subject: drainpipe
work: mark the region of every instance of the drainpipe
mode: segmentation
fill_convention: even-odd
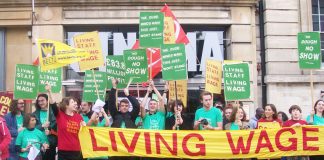
[[[266,105],[267,103],[267,87],[265,81],[266,70],[265,53],[265,46],[264,23],[264,19],[263,4],[263,0],[260,0],[259,3],[259,22],[260,40],[260,46],[261,52],[260,50],[261,62],[261,70],[262,74],[261,77],[262,95],[262,107]]]

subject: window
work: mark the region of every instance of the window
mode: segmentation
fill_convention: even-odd
[[[5,59],[5,33],[4,29],[1,29],[0,27],[0,92],[1,90],[4,91],[5,89],[5,72],[6,74],[5,70],[6,68]]]
[[[324,1],[322,0],[312,0],[312,11],[313,27],[313,31],[317,31],[321,33],[321,48],[322,58],[322,62],[324,62]]]

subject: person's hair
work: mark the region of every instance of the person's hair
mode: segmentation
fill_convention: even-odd
[[[40,110],[41,108],[39,104],[39,98],[42,97],[44,97],[48,102],[48,95],[46,94],[39,94],[37,97],[35,105],[36,109],[36,110]]]
[[[282,116],[282,121],[284,122],[288,120],[288,117],[284,112],[280,111],[279,110],[278,115],[281,114]]]
[[[266,109],[265,110],[266,106],[270,106],[271,110],[275,113],[272,115],[272,117],[275,121],[278,117],[278,114],[276,108],[274,104],[268,104],[264,106],[264,112]],[[266,118],[265,113],[264,115],[263,113],[262,118]]]
[[[178,100],[174,101],[176,100],[172,101],[172,103],[170,105],[170,112],[174,113],[174,107],[176,106],[176,102],[178,106],[182,106],[184,110],[184,105],[182,101],[180,100]],[[182,109],[182,111],[183,111],[183,110]]]
[[[200,100],[203,100],[203,96],[208,95],[210,95],[212,98],[212,93],[211,93],[207,91],[202,91],[200,95]]]
[[[172,112],[173,110],[172,106],[175,100],[174,99],[170,99],[167,104],[167,110],[168,112]]]
[[[94,104],[91,102],[87,102],[89,106],[92,106]]]
[[[36,115],[29,113],[30,114],[25,114],[23,121],[23,127],[28,128],[29,126],[29,121],[30,123],[31,118],[35,118],[37,121]]]
[[[12,100],[12,101],[9,107],[10,110],[12,115],[17,115],[18,111],[19,111],[18,106],[18,100]]]
[[[236,118],[236,114],[240,108],[243,112],[243,117],[241,121],[246,121],[246,114],[243,108],[241,106],[239,107],[233,107],[232,112],[230,116],[229,122],[230,121],[231,122],[235,122]]]
[[[316,101],[314,105],[314,110],[316,115],[317,113],[316,107],[317,105],[320,101],[324,102],[324,101],[320,99]],[[322,111],[322,117],[324,117],[324,113]]]
[[[292,111],[295,110],[299,110],[300,113],[302,113],[302,112],[301,108],[297,105],[292,105],[289,109],[289,113],[292,114]]]
[[[120,104],[123,103],[129,104],[129,101],[126,99],[122,99],[120,102]]]
[[[67,107],[70,103],[70,101],[71,99],[75,101],[76,103],[77,101],[77,99],[73,97],[64,97],[60,103],[58,105],[61,111],[64,112],[66,111]]]

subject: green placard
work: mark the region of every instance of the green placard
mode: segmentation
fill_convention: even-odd
[[[225,99],[228,100],[237,100],[250,98],[250,82],[249,69],[249,65],[246,63],[240,63],[236,64],[224,64],[223,67],[224,87]]]
[[[111,80],[114,78],[115,78],[119,81],[117,87],[118,89],[122,89],[126,87],[129,79],[125,72],[126,67],[125,66],[124,59],[123,55],[113,55],[115,56],[110,55],[106,57],[106,65],[107,79],[108,79],[107,83],[108,89],[112,88],[112,84]]]
[[[100,100],[105,101],[106,92],[107,84],[107,76],[105,72],[95,71],[94,70],[94,74],[92,70],[86,70],[84,79],[84,83],[82,100],[86,102],[94,102],[98,99],[95,83],[96,82],[97,87],[99,95]],[[95,75],[95,78],[94,77],[93,75]],[[95,81],[93,80],[95,79]]]
[[[51,84],[51,89],[53,93],[57,93],[61,92],[62,84],[62,68],[53,69],[45,71],[41,71],[40,67],[39,70],[39,90],[37,91],[42,92],[48,92],[45,89],[46,83],[47,81],[50,86]]]
[[[187,70],[186,59],[185,48],[184,44],[165,44],[167,45],[162,45],[161,53],[162,59],[162,71],[163,79],[166,80],[183,80],[187,79],[188,75],[187,74]]]
[[[126,67],[126,73],[128,77],[133,77],[132,82],[135,83],[147,82],[148,80],[148,65],[146,51],[145,49],[141,49],[137,50],[124,50],[124,60]]]
[[[140,12],[139,32],[139,37],[140,47],[155,47],[160,48],[160,47],[163,43],[163,36],[164,18],[164,14],[160,12]]]
[[[299,63],[299,67],[302,69],[320,69],[322,60],[321,53],[321,48],[320,33],[318,32],[305,32],[301,33],[298,33],[298,43]]]
[[[19,99],[17,98],[26,99],[34,99],[37,97],[38,85],[38,77],[39,79],[38,72],[38,68],[37,66],[22,64],[17,64],[16,67],[15,83],[14,90],[14,99]]]

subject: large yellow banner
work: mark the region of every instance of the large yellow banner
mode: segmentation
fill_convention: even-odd
[[[90,53],[90,57],[83,59],[79,62],[79,66],[81,71],[89,70],[94,68],[99,67],[104,65],[104,59],[102,54],[102,50],[100,41],[99,34],[97,31],[93,31],[95,32],[90,32],[74,36],[73,38],[74,42],[74,46],[77,48],[83,49],[89,52]]]
[[[208,59],[206,63],[206,68],[205,85],[205,90],[210,92],[212,93],[221,94],[222,78],[222,65],[221,61],[212,60]]]
[[[183,103],[185,108],[187,106],[186,101],[187,103],[187,90],[188,92],[187,85],[187,80],[178,80],[176,81],[177,95],[177,99],[181,100]],[[169,100],[174,100],[176,99],[175,90],[175,81],[170,81],[168,82],[169,86]]]
[[[324,126],[304,126],[306,127],[273,129],[269,130],[251,130],[229,131],[180,131],[166,130],[160,131],[133,129],[107,128],[99,127],[82,127],[79,133],[79,137],[83,156],[87,158],[103,156],[133,156],[148,157],[171,158],[211,159],[227,159],[250,158],[254,157],[259,158],[277,158],[283,156],[316,155],[323,155],[324,151]]]
[[[58,68],[72,63],[80,61],[81,59],[89,57],[90,55],[89,53],[83,50],[74,48],[65,44],[61,42],[51,40],[43,39],[38,39],[37,42],[38,49],[39,55],[39,62],[41,67],[41,71],[46,71],[46,70]]]

